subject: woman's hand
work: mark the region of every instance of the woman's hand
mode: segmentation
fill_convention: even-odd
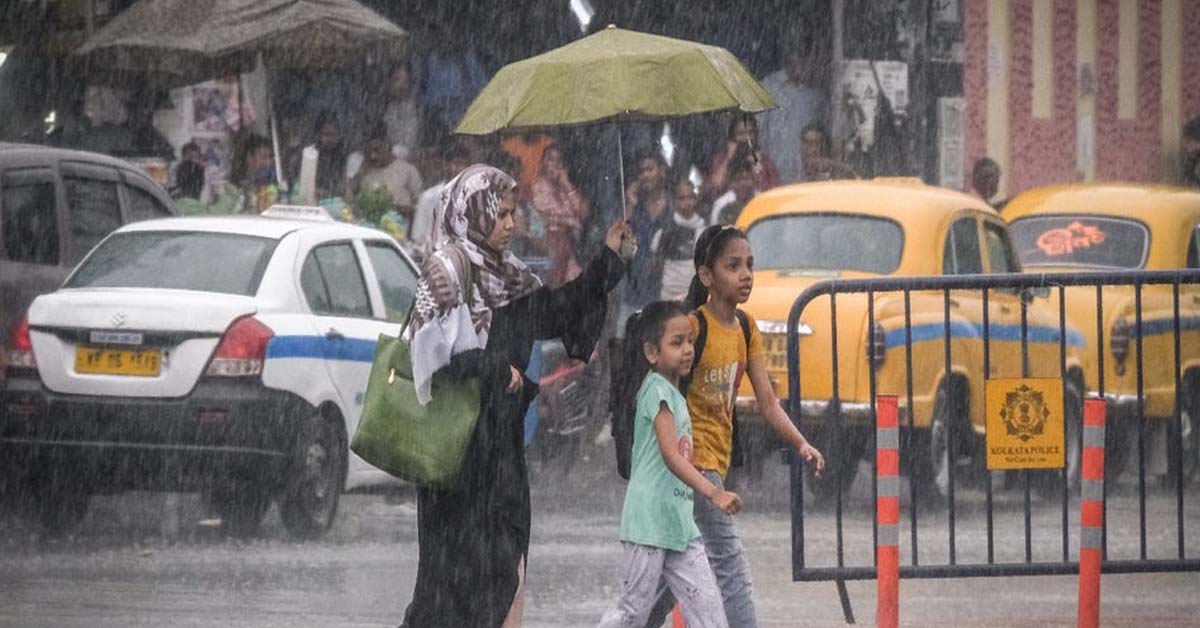
[[[605,243],[608,248],[624,260],[628,260],[633,254],[628,252],[634,248],[629,245],[634,244],[634,236],[631,228],[627,222],[622,220],[614,223],[610,227],[605,238]]]
[[[510,369],[511,377],[509,385],[507,386],[506,391],[511,394],[515,394],[522,390],[523,386],[523,378],[519,370],[515,367],[510,365]]]
[[[798,453],[803,460],[807,463],[815,465],[815,476],[819,478],[823,475],[826,464],[825,458],[820,451],[809,443],[805,441],[805,444],[797,449]]]

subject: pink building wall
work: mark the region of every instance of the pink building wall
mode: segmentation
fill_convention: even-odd
[[[1096,175],[1098,179],[1155,182],[1163,180],[1161,156],[1161,63],[1160,59],[1161,5],[1158,0],[1140,0],[1138,4],[1139,29],[1138,54],[1137,114],[1131,119],[1118,119],[1118,51],[1116,45],[1105,43],[1118,41],[1118,0],[1101,0],[1097,4],[1097,43],[1096,148]]]
[[[1010,128],[1009,190],[1015,191],[1049,183],[1071,181],[1076,178],[1076,90],[1075,2],[1056,2],[1053,14],[1053,44],[1052,53],[1054,90],[1050,118],[1038,118],[1033,115],[1033,0],[1014,0],[1011,5],[1010,34],[1009,89],[1008,99]]]
[[[1036,186],[1077,180],[1079,169],[1076,152],[1078,82],[1079,70],[1076,61],[1076,1],[1054,0],[1052,49],[1054,90],[1049,118],[1035,118],[1032,113],[1033,0],[1009,1],[1008,89],[1008,187],[1006,194],[1010,196]],[[1119,0],[1096,0],[1095,117],[1095,178],[1158,183],[1166,178],[1162,166],[1163,147],[1161,33],[1161,0],[1139,0],[1138,5],[1136,116],[1122,120],[1118,114]],[[969,171],[975,160],[987,154],[988,44],[988,0],[963,0],[964,57],[963,76],[966,117],[964,157],[969,187]],[[1200,113],[1200,1],[1182,1],[1181,112],[1183,122]]]

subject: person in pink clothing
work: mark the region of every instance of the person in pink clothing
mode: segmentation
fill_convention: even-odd
[[[565,166],[561,149],[556,145],[551,145],[543,152],[540,171],[532,189],[532,202],[546,229],[545,244],[550,266],[547,284],[553,288],[574,279],[580,272],[576,252],[584,224],[589,214],[589,205],[570,180]]]
[[[730,121],[726,143],[711,158],[707,172],[701,187],[701,199],[706,202],[713,203],[730,189],[731,177],[729,167],[736,160],[744,160],[750,163],[757,193],[780,185],[779,172],[774,162],[765,152],[760,144],[758,124],[753,114],[736,113]]]

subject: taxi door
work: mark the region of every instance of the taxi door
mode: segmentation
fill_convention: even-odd
[[[360,243],[350,239],[320,242],[308,250],[301,265],[300,278],[301,289],[312,315],[310,319],[314,334],[311,340],[341,401],[348,436],[353,435],[359,419],[377,339],[380,333],[396,334],[396,327],[377,317],[377,298],[372,298]]]

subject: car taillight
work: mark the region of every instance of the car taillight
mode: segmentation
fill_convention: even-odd
[[[36,362],[32,348],[28,319],[27,315],[23,315],[17,323],[10,331],[8,342],[7,364],[10,369],[36,369]]]
[[[207,369],[207,375],[219,377],[236,377],[261,375],[268,343],[273,336],[273,331],[251,316],[245,316],[234,321],[224,334]]]
[[[886,331],[881,324],[876,323],[872,331],[871,343],[872,343],[872,367],[877,370],[881,368],[885,360],[886,354]]]
[[[1126,366],[1125,362],[1129,354],[1129,349],[1132,333],[1132,329],[1129,323],[1123,318],[1119,318],[1113,325],[1110,335],[1110,351],[1114,360],[1114,369],[1116,374],[1120,376],[1125,374]]]

